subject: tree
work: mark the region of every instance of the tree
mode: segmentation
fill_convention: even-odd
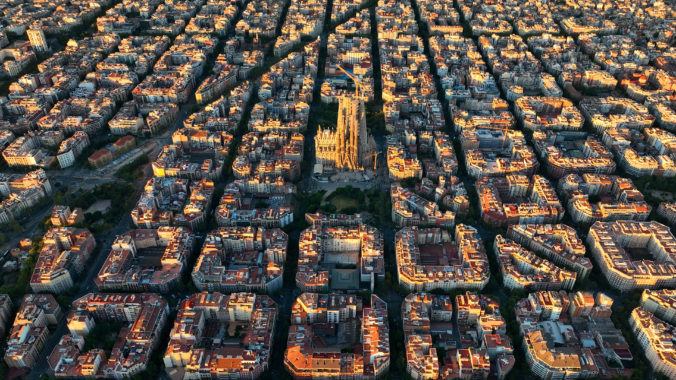
[[[125,165],[116,172],[117,177],[125,179],[129,181],[134,181],[141,173],[141,167],[149,162],[149,157],[143,153],[142,155],[135,159],[130,163]]]
[[[399,370],[405,370],[406,366],[406,359],[402,351],[398,357],[396,362],[396,366],[397,366]]]
[[[360,208],[356,207],[348,207],[341,210],[341,212],[345,214],[354,214],[359,212],[360,210]]]
[[[48,231],[53,226],[51,220],[50,216],[46,216],[41,223],[41,227],[43,231]]]
[[[61,294],[55,297],[62,309],[67,309],[70,305],[70,297],[64,294]]]
[[[9,223],[9,226],[14,234],[18,234],[22,232],[23,230],[23,228],[20,223],[15,220],[16,219],[11,219]]]
[[[200,109],[200,105],[196,104],[194,104],[189,108],[188,113],[188,114],[192,114],[198,112]]]
[[[444,363],[444,359],[446,356],[446,349],[443,347],[437,347],[436,350],[437,351],[438,359],[440,364]]]
[[[330,213],[334,213],[337,211],[337,207],[334,205],[330,203],[329,203],[322,205],[318,208],[321,210]]]
[[[417,178],[413,177],[409,177],[401,181],[401,186],[405,188],[410,188],[415,187],[416,184],[420,182],[419,181]]]

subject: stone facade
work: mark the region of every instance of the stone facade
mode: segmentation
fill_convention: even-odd
[[[368,135],[366,124],[364,100],[346,96],[340,98],[339,104],[337,130],[334,131],[320,128],[315,138],[315,146],[317,161],[327,167],[331,167],[340,170],[363,170],[374,162],[375,142],[372,136]]]

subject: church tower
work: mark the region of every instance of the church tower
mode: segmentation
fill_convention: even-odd
[[[372,137],[368,135],[364,99],[351,96],[343,96],[339,100],[337,128],[334,132],[320,127],[315,138],[315,149],[317,162],[339,170],[362,171],[371,165],[369,161],[374,158],[375,142]]]

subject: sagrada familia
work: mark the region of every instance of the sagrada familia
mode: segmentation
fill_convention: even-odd
[[[365,105],[363,99],[351,96],[342,96],[339,101],[338,117],[336,130],[322,129],[320,125],[315,140],[315,148],[317,163],[321,163],[324,167],[344,171],[361,171],[374,165],[376,157],[376,145],[373,137],[368,135],[366,123]]]

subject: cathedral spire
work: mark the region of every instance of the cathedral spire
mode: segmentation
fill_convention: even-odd
[[[318,162],[342,170],[356,170],[361,171],[370,166],[368,160],[372,159],[375,148],[372,137],[370,137],[366,126],[365,107],[363,99],[348,95],[339,98],[339,105],[336,131],[327,132],[320,138],[315,137],[315,149]],[[317,137],[322,133],[321,127],[319,127]]]

